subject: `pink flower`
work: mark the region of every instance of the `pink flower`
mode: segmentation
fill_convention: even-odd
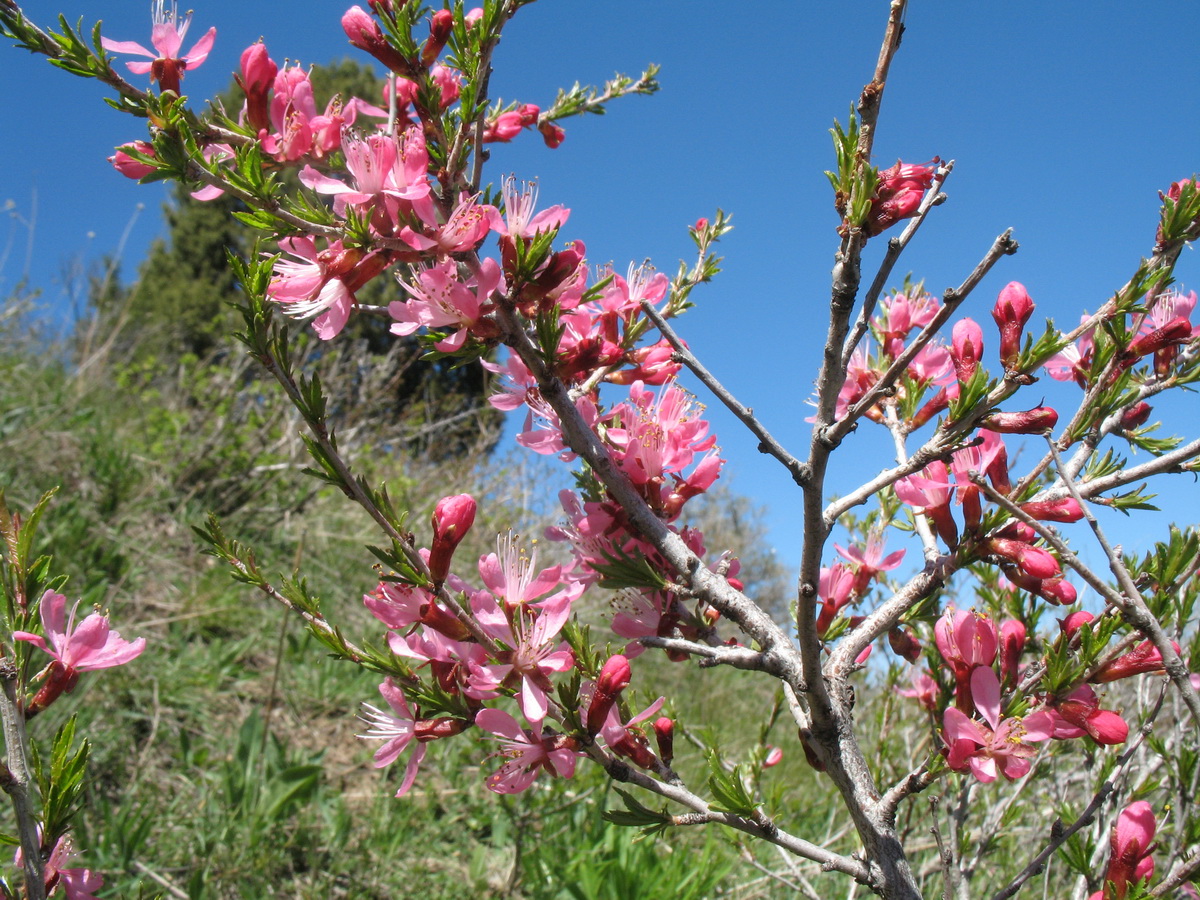
[[[938,650],[954,672],[957,687],[956,696],[958,709],[969,712],[974,708],[971,677],[976,669],[991,666],[995,660],[998,647],[997,634],[990,618],[973,610],[963,611],[949,607],[934,625],[935,639]]]
[[[936,683],[930,675],[922,670],[912,667],[910,673],[911,688],[896,688],[896,692],[902,696],[915,699],[927,710],[936,711],[937,707],[938,687]]]
[[[312,326],[321,340],[330,340],[345,327],[355,300],[355,292],[386,268],[388,261],[383,254],[376,252],[365,254],[357,248],[344,248],[340,240],[331,243],[325,251],[317,252],[314,240],[307,236],[280,240],[279,247],[295,259],[281,259],[276,261],[272,280],[267,289],[267,297],[284,305],[284,312],[295,317],[316,316]]]
[[[38,607],[45,637],[19,630],[13,633],[14,639],[32,643],[49,654],[69,672],[74,672],[103,669],[128,663],[142,653],[145,647],[145,641],[142,637],[131,642],[124,640],[117,631],[111,630],[108,617],[94,611],[76,625],[76,617],[79,601],[73,606],[69,618],[65,614],[66,597],[49,590],[44,593]]]
[[[368,712],[360,718],[370,726],[367,733],[358,736],[363,739],[386,741],[374,754],[374,763],[377,768],[388,766],[400,756],[415,737],[417,723],[402,692],[391,677],[387,677],[378,689],[396,715],[390,714],[368,704],[363,704]],[[418,768],[425,754],[426,749],[424,743],[418,743],[408,762],[403,780],[395,796],[399,797],[408,792],[415,780]]]
[[[893,166],[878,172],[878,183],[864,229],[869,236],[877,235],[898,221],[916,214],[925,191],[931,186],[935,172],[934,165],[938,162],[936,158],[930,165],[904,164],[899,161]]]
[[[1022,717],[1000,718],[1000,683],[995,671],[989,667],[979,667],[971,675],[971,687],[976,709],[985,721],[986,725],[970,718],[956,707],[947,708],[943,717],[947,764],[954,771],[970,771],[979,781],[987,783],[995,780],[998,772],[1011,781],[1028,773],[1031,766],[1029,759],[1037,752],[1029,743],[1047,740],[1053,732],[1053,716],[1044,710]]]
[[[847,548],[835,544],[835,548],[839,555],[854,564],[855,577],[854,592],[861,595],[867,590],[871,581],[881,572],[895,569],[900,565],[906,552],[902,549],[883,557],[884,540],[880,534],[873,532],[868,537],[865,550],[853,545]]]
[[[499,235],[529,239],[541,233],[555,231],[565,224],[570,212],[560,204],[534,214],[538,192],[536,182],[523,183],[518,191],[516,179],[509,175],[502,183],[504,215],[500,215],[499,211],[490,207],[490,228]]]
[[[534,724],[531,729],[522,729],[513,717],[500,710],[485,708],[478,713],[475,720],[477,726],[499,738],[502,748],[492,755],[507,758],[506,762],[486,779],[486,786],[495,793],[509,794],[521,792],[531,785],[541,770],[565,778],[573,777],[579,753],[574,749],[575,741],[564,735],[543,736],[540,724]]]
[[[63,835],[56,843],[44,865],[44,879],[48,892],[58,896],[55,892],[57,887],[62,887],[67,900],[99,900],[94,893],[103,887],[103,876],[85,868],[64,868],[76,854],[69,835]],[[23,858],[22,851],[18,849],[14,858],[14,865],[21,867]],[[38,833],[41,837],[41,828],[39,824]]]
[[[588,733],[594,735],[599,732],[618,695],[631,682],[631,669],[627,657],[618,654],[611,657],[606,661],[597,677],[586,719]]]
[[[165,10],[165,0],[153,0],[151,42],[156,53],[133,41],[113,41],[106,38],[101,38],[102,48],[114,53],[134,54],[151,58],[153,62],[127,62],[127,68],[136,74],[150,73],[153,81],[159,83],[161,91],[179,93],[182,74],[188,68],[195,68],[205,61],[215,41],[216,28],[212,27],[183,57],[179,56],[181,45],[191,23],[192,13],[188,12],[180,21],[176,0],[172,0],[170,11]]]
[[[1093,689],[1086,684],[1080,686],[1064,699],[1051,701],[1051,711],[1055,716],[1053,738],[1062,740],[1077,738],[1087,734],[1099,745],[1112,745],[1124,743],[1128,736],[1128,725],[1118,713],[1100,708],[1098,697]]]
[[[1093,894],[1088,900],[1124,900],[1132,883],[1148,880],[1153,874],[1155,866],[1151,854],[1157,823],[1151,808],[1146,801],[1136,801],[1124,809],[1118,816],[1110,841],[1110,862],[1106,872],[1104,889]]]

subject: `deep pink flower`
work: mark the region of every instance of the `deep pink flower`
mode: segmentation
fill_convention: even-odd
[[[1128,725],[1118,713],[1100,708],[1100,701],[1093,689],[1087,684],[1081,685],[1065,698],[1051,701],[1051,711],[1055,716],[1053,738],[1058,739],[1075,739],[1087,734],[1098,744],[1107,746],[1124,743],[1128,736]]]
[[[898,221],[916,214],[925,191],[931,186],[935,172],[934,165],[938,162],[937,158],[929,165],[905,164],[899,161],[893,166],[879,172],[877,186],[864,229],[869,236],[877,235]]]
[[[503,747],[492,755],[508,759],[501,767],[486,778],[486,786],[495,793],[509,794],[521,792],[530,786],[542,769],[554,776],[573,777],[579,752],[574,749],[575,741],[564,735],[544,736],[539,722],[528,729],[522,729],[513,717],[500,710],[485,708],[478,713],[475,720],[476,725],[497,737]]]
[[[631,681],[631,669],[627,656],[617,654],[609,658],[604,664],[597,678],[587,713],[586,721],[589,734],[596,735],[603,726],[605,720],[618,695]]]
[[[44,636],[22,631],[14,631],[14,639],[32,643],[49,654],[67,670],[76,672],[102,669],[125,664],[140,655],[145,648],[145,638],[127,641],[110,627],[108,616],[94,611],[76,625],[79,600],[73,607],[68,617],[65,611],[66,597],[50,590],[44,593],[38,608],[43,626]]]
[[[1102,891],[1094,893],[1088,900],[1124,900],[1132,883],[1148,880],[1153,875],[1155,866],[1151,855],[1157,824],[1150,805],[1145,801],[1136,801],[1128,806],[1119,814],[1110,839],[1110,861],[1105,876],[1105,885]]]
[[[113,41],[106,38],[101,39],[102,47],[109,52],[131,54],[149,57],[153,62],[126,62],[127,68],[137,74],[151,73],[152,81],[159,83],[161,91],[179,93],[182,74],[188,68],[195,68],[205,61],[215,41],[216,28],[212,27],[183,57],[179,56],[181,45],[191,23],[192,13],[188,13],[180,19],[176,1],[172,0],[170,10],[166,10],[164,0],[152,0],[152,51],[133,41]]]
[[[386,741],[374,754],[374,765],[378,768],[388,766],[400,756],[412,741],[416,733],[416,721],[401,690],[389,675],[379,687],[380,692],[395,714],[389,714],[369,704],[363,704],[368,712],[360,718],[370,726],[367,733],[358,736],[363,739]],[[395,796],[403,796],[411,788],[426,750],[424,743],[418,743],[409,759],[403,780]]]
[[[1029,759],[1037,752],[1031,743],[1050,739],[1053,729],[1053,716],[1044,710],[1022,717],[1000,718],[1000,683],[995,671],[989,667],[975,668],[971,678],[971,687],[976,709],[987,725],[970,718],[956,707],[947,708],[943,717],[947,764],[954,771],[970,771],[979,781],[987,783],[995,780],[998,772],[1011,781],[1028,773],[1031,766]]]
[[[244,50],[240,59],[240,74],[234,77],[246,96],[246,101],[243,113],[243,120],[256,134],[269,129],[271,124],[269,107],[270,93],[278,73],[278,65],[268,56],[266,46],[260,40]]]
[[[969,713],[974,707],[971,677],[975,669],[991,666],[995,660],[998,647],[997,634],[990,618],[973,610],[957,610],[949,606],[935,624],[934,628],[936,645],[943,658],[950,664],[956,680],[956,700],[958,708]]]
[[[338,334],[345,326],[355,301],[355,292],[386,268],[388,260],[384,254],[373,251],[367,254],[356,248],[345,248],[339,240],[331,243],[326,250],[318,252],[313,237],[302,236],[279,241],[280,248],[295,259],[277,259],[267,293],[268,298],[284,305],[284,312],[295,317],[316,316],[312,326],[321,340],[329,340]]]

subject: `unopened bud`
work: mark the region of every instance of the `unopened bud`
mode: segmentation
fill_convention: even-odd
[[[440,585],[448,575],[450,563],[455,550],[473,524],[475,518],[477,505],[473,497],[467,493],[443,498],[437,502],[432,518],[433,540],[428,563],[431,577],[436,585]]]
[[[962,384],[966,384],[972,379],[983,353],[983,339],[981,327],[970,318],[965,318],[956,323],[952,330],[951,355],[958,381]]]
[[[1020,541],[1003,538],[990,538],[984,543],[988,552],[1013,562],[1025,573],[1035,578],[1046,579],[1061,575],[1061,568],[1054,556],[1045,550]]]
[[[904,626],[898,626],[891,629],[888,633],[888,642],[892,651],[914,665],[921,655],[921,645],[911,628]]]
[[[141,161],[129,155],[125,151],[130,148],[145,156],[153,158],[155,154],[153,146],[143,141],[138,141],[118,148],[113,156],[107,159],[119,173],[128,178],[138,180],[156,171],[156,167]]]
[[[555,149],[559,147],[565,139],[565,130],[548,120],[541,123],[538,127],[540,133],[546,146],[551,149]]]
[[[673,720],[667,717],[659,717],[653,724],[657,744],[660,758],[664,764],[669,766],[673,759],[673,737],[674,725]]]
[[[1147,422],[1152,412],[1152,407],[1144,401],[1140,401],[1126,410],[1122,413],[1121,424],[1121,428],[1126,431],[1131,431],[1139,428]]]
[[[595,735],[599,733],[619,693],[631,682],[631,669],[628,659],[624,656],[619,654],[611,657],[607,660],[598,675],[588,711],[586,724],[589,734]]]
[[[1000,331],[1000,357],[1006,369],[1014,368],[1019,360],[1023,330],[1033,311],[1034,305],[1023,285],[1014,281],[1001,290],[996,304],[992,312],[993,318]]]
[[[436,12],[430,18],[430,34],[422,51],[421,62],[427,67],[433,64],[445,46],[453,29],[453,13],[449,10],[444,9]]]
[[[1040,521],[1049,521],[1065,523],[1077,522],[1084,517],[1084,511],[1078,502],[1069,496],[1055,500],[1029,502],[1020,505],[1021,510],[1031,517]]]
[[[1040,406],[1023,412],[999,412],[990,414],[981,421],[980,426],[994,432],[1009,434],[1036,434],[1052,429],[1057,424],[1058,414],[1053,408]]]
[[[765,770],[779,764],[783,758],[783,751],[780,747],[771,746],[763,760],[762,766]]]

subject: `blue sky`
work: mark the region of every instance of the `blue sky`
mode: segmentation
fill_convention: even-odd
[[[543,204],[563,203],[573,211],[561,237],[585,240],[593,263],[651,260],[667,273],[692,249],[685,226],[719,206],[733,214],[736,230],[722,243],[726,271],[693,295],[699,305],[678,324],[691,346],[796,455],[806,452],[808,400],[825,323],[837,222],[823,170],[833,165],[828,129],[847,109],[872,71],[887,10],[885,1],[730,3],[538,0],[513,20],[495,59],[494,94],[547,106],[559,85],[601,82],[617,70],[637,74],[648,61],[662,64],[660,94],[615,103],[607,116],[566,122],[567,142],[551,152],[533,135],[494,150],[490,177],[538,178]],[[885,97],[876,147],[877,163],[955,158],[948,203],[935,212],[896,269],[896,281],[910,271],[936,293],[962,280],[999,232],[1011,226],[1022,248],[986,278],[965,309],[994,334],[987,311],[1009,280],[1023,281],[1042,313],[1073,323],[1082,309],[1094,309],[1127,279],[1153,242],[1158,190],[1200,170],[1200,75],[1194,61],[1200,6],[1192,0],[1148,4],[1011,2],[996,4],[914,0]],[[126,182],[104,161],[116,145],[141,137],[140,123],[104,106],[102,86],[74,78],[21,51],[0,49],[0,83],[10,86],[0,145],[1,203],[12,201],[10,217],[0,230],[0,290],[7,294],[25,276],[60,318],[76,303],[64,272],[118,251],[129,274],[161,227],[162,189]],[[186,76],[183,89],[197,99],[225,88],[242,49],[262,35],[273,57],[320,64],[352,53],[338,24],[344,4],[321,2],[264,3],[198,0],[187,47],[211,25],[219,27],[216,47],[204,66]],[[709,404],[737,488],[768,505],[771,534],[784,558],[793,558],[799,539],[798,496],[783,470],[758,453],[730,416]],[[34,19],[102,17],[107,37],[149,43],[149,2],[28,3]],[[855,472],[872,473],[888,465],[887,447],[864,424],[831,474],[831,492],[850,490]],[[1200,492],[1191,480],[1173,479],[1165,517],[1191,523]],[[1197,405],[1191,398],[1160,408],[1169,430],[1194,430]],[[1150,534],[1138,518],[1121,530],[1128,547],[1144,545]],[[1185,287],[1200,283],[1195,256],[1189,251],[1177,271]],[[871,247],[863,270],[869,279],[882,247]],[[1042,380],[1048,400],[1070,396]],[[119,239],[137,215],[123,251]]]

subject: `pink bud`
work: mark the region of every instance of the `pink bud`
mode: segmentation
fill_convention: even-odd
[[[450,10],[442,9],[432,15],[430,21],[430,34],[422,51],[421,61],[423,65],[427,67],[432,65],[445,46],[453,29],[453,14]]]
[[[955,324],[952,331],[951,355],[958,381],[963,384],[968,383],[974,375],[983,352],[983,339],[981,327],[970,318],[964,318]]]
[[[993,317],[1000,331],[1000,356],[1005,368],[1014,368],[1018,361],[1023,330],[1033,311],[1034,305],[1023,285],[1014,281],[1001,290],[996,304],[992,312]]]
[[[1048,521],[1068,523],[1078,521],[1084,517],[1084,511],[1077,501],[1070,497],[1066,497],[1055,500],[1029,502],[1020,505],[1021,510],[1038,521]]]
[[[1069,636],[1081,627],[1095,621],[1095,616],[1091,613],[1083,610],[1072,613],[1060,621],[1060,628],[1064,634]]]
[[[130,179],[138,180],[156,171],[155,167],[132,157],[125,152],[127,148],[154,159],[155,155],[153,146],[142,140],[116,149],[115,155],[107,159],[118,172]]]
[[[603,727],[606,719],[618,695],[631,682],[631,668],[627,657],[618,654],[611,657],[606,661],[597,677],[590,705],[588,710],[586,723],[589,734],[598,734]]]
[[[1058,420],[1058,413],[1052,408],[1040,406],[1033,409],[1021,412],[999,412],[990,414],[981,421],[980,426],[996,433],[1017,434],[1034,434],[1053,429]]]
[[[265,45],[261,41],[249,46],[241,55],[240,62],[241,74],[235,78],[246,96],[245,122],[255,133],[270,129],[271,123],[269,112],[269,95],[278,72],[278,66],[268,57]]]
[[[869,237],[877,235],[902,219],[910,217],[917,213],[924,193],[931,185],[935,174],[934,166],[939,161],[936,157],[929,165],[905,164],[899,161],[893,166],[879,172],[876,190],[864,228]]]
[[[379,26],[369,13],[358,6],[354,6],[343,15],[341,22],[344,30],[352,45],[369,53],[391,71],[402,74],[411,74],[413,67],[409,61],[388,43]]]
[[[778,747],[772,746],[768,751],[763,761],[762,766],[764,769],[773,767],[781,762],[783,758],[783,750]]]
[[[473,524],[476,513],[476,502],[470,494],[461,494],[443,498],[437,502],[432,518],[433,540],[428,564],[431,576],[435,584],[440,586],[447,576],[451,559],[456,548]]]
[[[1157,824],[1150,806],[1146,801],[1138,801],[1129,805],[1119,815],[1110,840],[1110,860],[1105,879],[1106,885],[1111,884],[1115,891],[1110,898],[1106,887],[1104,900],[1124,900],[1131,883],[1149,879],[1154,871],[1154,864],[1151,854]]]
[[[1049,579],[1061,574],[1061,568],[1054,556],[1045,550],[1020,541],[1003,538],[989,538],[985,543],[986,551],[1013,562],[1026,574],[1038,579]]]
[[[1000,634],[1000,641],[1001,677],[1006,682],[1015,681],[1019,666],[1019,660],[1027,639],[1027,632],[1023,623],[1017,620],[1009,619],[1001,623]]]

